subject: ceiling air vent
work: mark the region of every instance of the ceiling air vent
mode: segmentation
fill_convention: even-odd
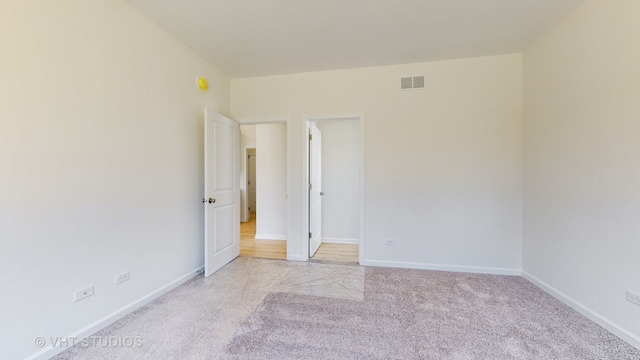
[[[400,90],[425,89],[425,76],[421,75],[422,76],[415,76],[401,77],[400,80]]]

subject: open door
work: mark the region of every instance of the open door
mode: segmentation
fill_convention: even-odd
[[[256,149],[248,149],[247,168],[248,193],[249,215],[249,221],[251,218],[251,212],[257,212],[257,188],[256,165],[257,156],[256,153]]]
[[[209,276],[229,262],[239,256],[240,252],[240,201],[239,180],[240,168],[239,145],[239,123],[205,108],[205,153],[204,159],[205,177],[204,181],[205,185],[204,193],[205,225],[204,230],[205,244],[204,248],[205,252],[205,276]]]
[[[321,232],[322,192],[321,182],[322,174],[321,169],[322,135],[315,122],[310,123],[309,140],[309,229],[309,257],[312,258],[320,246],[322,237]]]

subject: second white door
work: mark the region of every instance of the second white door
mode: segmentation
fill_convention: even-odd
[[[257,160],[256,153],[256,149],[248,149],[247,170],[248,187],[249,205],[249,212],[257,212],[257,200],[256,202],[257,195],[256,160]]]
[[[310,123],[309,140],[309,229],[309,257],[312,258],[320,246],[322,237],[321,232],[322,194],[322,156],[322,134],[315,122]]]

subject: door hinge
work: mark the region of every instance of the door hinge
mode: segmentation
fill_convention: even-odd
[[[309,233],[309,239],[313,238],[312,237],[312,233],[310,231]]]
[[[309,190],[313,189],[312,188],[312,184],[310,182],[309,186]]]
[[[312,138],[312,134],[309,134],[309,139],[311,142]]]

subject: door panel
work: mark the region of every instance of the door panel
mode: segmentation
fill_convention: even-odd
[[[239,232],[240,204],[239,177],[239,125],[234,121],[205,108],[205,196],[204,200],[205,212],[205,276],[209,276],[240,254]]]
[[[257,191],[256,164],[257,158],[255,149],[251,149],[249,152],[248,163],[248,180],[249,202],[250,212],[257,212],[257,201],[256,203],[257,195]]]
[[[315,122],[313,122],[310,127],[309,150],[309,179],[310,183],[309,198],[309,229],[310,233],[309,246],[309,257],[313,257],[320,246],[322,237],[321,233],[322,193],[322,186],[321,182],[322,176],[322,135]]]
[[[215,169],[213,173],[214,182],[212,191],[231,191],[235,190],[234,174],[235,168],[234,144],[235,140],[234,127],[217,121],[212,121],[214,143],[212,148],[213,150],[213,157]]]
[[[214,229],[215,233],[215,238],[219,240],[213,244],[215,247],[214,254],[219,253],[234,245],[234,239],[233,228],[228,226],[218,226]],[[235,221],[235,216],[236,209],[234,205],[230,205],[226,206],[223,206],[213,209],[213,221],[217,224],[224,224]]]

